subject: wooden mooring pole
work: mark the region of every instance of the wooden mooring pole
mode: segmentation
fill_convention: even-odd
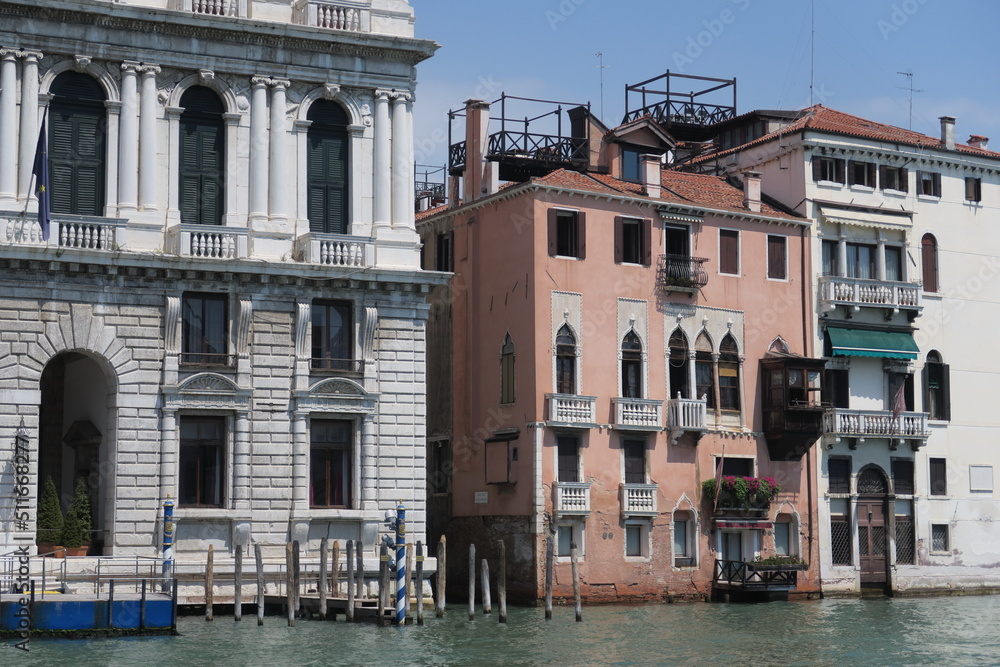
[[[265,597],[264,576],[263,571],[261,547],[259,543],[254,545],[255,568],[257,591],[257,625],[261,627],[264,623]]]
[[[347,585],[347,605],[345,615],[347,622],[354,622],[355,592],[354,582],[355,574],[355,569],[354,548],[355,544],[353,540],[348,540],[346,545]]]
[[[437,548],[437,590],[435,614],[436,618],[442,618],[445,612],[446,600],[446,537],[441,535]]]
[[[357,561],[356,574],[357,578],[356,585],[356,597],[360,599],[365,597],[364,590],[364,574],[363,543],[359,538],[356,543],[356,555]]]
[[[424,625],[423,610],[423,604],[424,600],[423,589],[423,570],[424,558],[422,541],[418,540],[416,543],[416,563],[414,587],[416,600],[416,623],[420,626]]]
[[[294,612],[296,617],[301,617],[301,599],[300,594],[301,580],[300,557],[300,544],[297,540],[293,541],[294,587]]]
[[[378,612],[377,625],[384,626],[386,619],[386,613],[387,601],[390,595],[389,576],[388,550],[386,544],[380,545],[379,560],[379,571]]]
[[[291,542],[286,542],[286,598],[287,622],[289,627],[294,627],[295,623],[295,610],[294,603],[295,599],[294,586],[294,575],[293,573],[294,567],[293,546]]]
[[[213,577],[214,555],[214,545],[209,545],[206,570],[205,575],[205,619],[207,623],[213,621]]]
[[[469,621],[475,620],[475,585],[476,581],[475,554],[475,544],[470,544],[469,548],[468,605]]]
[[[491,595],[490,586],[489,567],[487,559],[483,558],[481,561],[481,585],[483,605],[483,614],[487,615],[491,614]]]
[[[571,557],[572,579],[574,599],[575,618],[577,622],[582,622],[582,612],[578,566],[578,553],[576,543],[571,543]]]
[[[319,602],[319,608],[318,612],[320,620],[325,620],[327,609],[327,580],[328,582],[327,569],[328,538],[324,536],[321,540],[318,590]]]
[[[234,622],[241,622],[242,614],[242,546],[237,544],[234,555]]]
[[[498,540],[498,593],[499,615],[499,623],[507,623],[506,581],[505,544],[502,540]]]
[[[340,591],[339,574],[340,549],[338,540],[334,540],[332,551],[332,558],[331,569],[332,581],[331,590],[334,597],[339,597]]]
[[[554,556],[554,546],[551,534],[546,541],[545,578],[545,620],[552,620],[552,596],[553,578]]]

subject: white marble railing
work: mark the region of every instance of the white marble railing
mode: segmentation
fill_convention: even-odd
[[[246,229],[207,225],[185,225],[181,224],[171,228],[168,233],[170,249],[177,254],[184,256],[212,259],[243,259],[248,257],[248,238]]]
[[[614,407],[616,426],[642,428],[662,428],[662,409],[663,401],[657,400],[616,397],[612,399]]]
[[[299,22],[311,26],[329,29],[357,32],[370,32],[371,26],[369,3],[357,2],[336,2],[310,1],[300,11]]]
[[[596,423],[596,397],[564,394],[545,394],[548,402],[548,421],[584,425]]]
[[[929,414],[917,412],[902,412],[894,420],[891,411],[885,410],[880,411],[837,409],[828,410],[824,416],[824,432],[828,434],[853,436],[925,438],[929,436],[927,424]]]
[[[310,263],[331,266],[354,267],[363,268],[372,266],[374,257],[374,247],[367,238],[353,236],[317,233],[310,233],[299,238],[298,245],[303,260]]]
[[[590,483],[562,482],[557,482],[555,486],[556,492],[555,504],[557,513],[563,515],[585,515],[590,513]]]
[[[657,507],[657,484],[621,484],[621,507],[623,515],[641,515],[654,516],[658,514]]]
[[[667,403],[667,427],[671,429],[704,431],[707,427],[707,401],[704,397],[700,399],[689,399],[681,398],[669,399]]]
[[[48,241],[43,240],[40,225],[35,217],[22,216],[11,212],[0,212],[0,241],[12,245],[36,246],[41,245],[56,245],[63,247],[107,251],[121,249],[125,242],[125,220],[76,216],[52,220],[50,227],[50,237]]]
[[[182,0],[181,5],[182,10],[198,14],[216,16],[239,17],[245,17],[248,15],[247,8],[247,0]]]
[[[858,307],[869,306],[891,308],[922,309],[921,291],[921,285],[917,283],[825,276],[820,279],[820,298],[824,303],[834,306],[840,304],[850,305]]]
[[[118,241],[118,233],[124,231],[124,226],[119,223],[64,222],[57,222],[59,246],[67,247],[100,250],[113,250],[118,249],[122,246]]]

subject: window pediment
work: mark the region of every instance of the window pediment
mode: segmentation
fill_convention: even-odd
[[[216,373],[206,372],[196,374],[173,386],[164,387],[165,407],[177,409],[184,408],[233,409],[245,409],[249,408],[250,390],[240,388],[233,380]]]

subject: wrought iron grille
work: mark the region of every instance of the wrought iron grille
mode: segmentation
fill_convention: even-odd
[[[831,522],[832,563],[836,565],[850,565],[852,558],[851,537],[850,524],[844,519],[839,519],[833,518]]]
[[[901,518],[897,517],[895,522],[896,556],[896,564],[913,564],[915,556],[915,539],[914,524],[911,517]]]
[[[884,525],[882,526],[877,525],[871,527],[872,539],[872,551],[874,556],[885,556],[886,546],[886,530]]]
[[[868,526],[858,526],[859,555],[863,557],[869,555],[869,536],[868,534],[869,530]]]
[[[658,287],[665,292],[677,288],[697,289],[705,286],[708,281],[708,275],[703,266],[707,259],[673,254],[666,254],[659,257],[657,277]]]
[[[938,552],[947,551],[949,550],[948,539],[948,526],[943,524],[936,524],[932,526],[931,543],[932,541],[932,551]]]
[[[870,468],[861,473],[858,479],[858,494],[884,494],[888,491],[885,477],[878,471],[872,468]]]

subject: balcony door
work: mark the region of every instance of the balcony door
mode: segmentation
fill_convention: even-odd
[[[886,518],[887,493],[888,487],[885,475],[875,468],[867,468],[858,477],[858,491],[859,495],[857,504],[859,561],[861,572],[861,584],[870,586],[887,585],[886,557],[888,550],[888,524]]]
[[[721,533],[721,554],[722,560],[744,562],[742,546],[742,538],[743,536],[741,532],[727,532],[725,531]]]
[[[686,257],[690,256],[689,241],[690,233],[688,228],[666,225],[664,229],[666,237],[666,253],[669,255]]]

